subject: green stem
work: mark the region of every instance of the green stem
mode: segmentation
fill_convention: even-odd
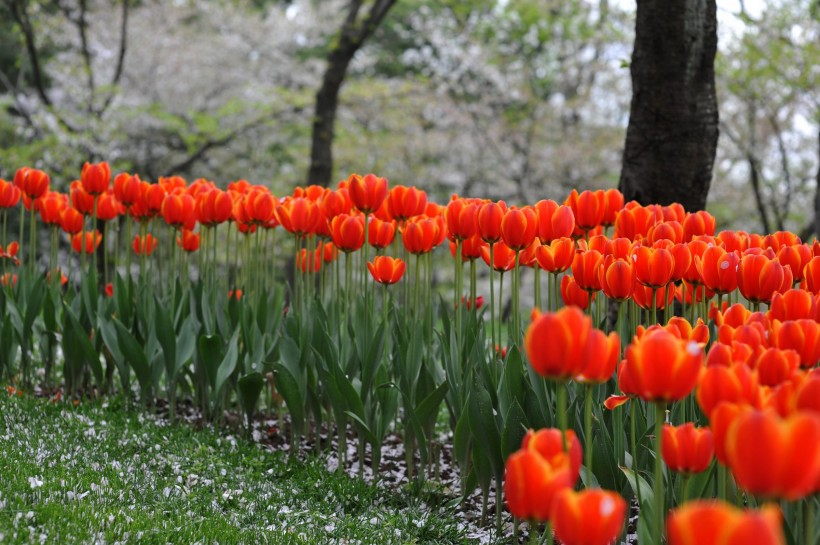
[[[655,505],[655,523],[656,537],[655,544],[662,545],[664,538],[664,530],[663,525],[664,519],[665,499],[663,473],[663,458],[661,453],[662,445],[662,427],[664,422],[665,412],[665,404],[658,401],[655,405],[655,477],[653,482]]]
[[[642,496],[640,486],[640,482],[638,470],[638,462],[637,439],[636,427],[637,413],[637,401],[633,399],[630,401],[631,405],[630,428],[631,456],[632,456],[632,468],[636,484],[636,492],[639,508],[642,506]]]
[[[556,384],[557,388],[557,405],[556,410],[562,438],[562,448],[564,452],[568,452],[567,431],[567,390],[567,382],[561,382]]]
[[[495,324],[495,311],[494,288],[494,266],[493,251],[494,243],[489,243],[490,263],[490,316],[492,352],[494,353],[496,345]]]
[[[519,295],[520,251],[516,251],[515,258],[513,284],[513,319],[514,339],[514,343],[520,346],[521,337],[519,307]]]
[[[592,423],[592,406],[594,385],[588,383],[585,387],[585,402],[584,423],[585,427],[584,431],[585,435],[585,463],[587,470],[587,475],[592,475],[593,458]],[[589,482],[586,487],[590,487]]]
[[[534,305],[537,309],[541,310],[541,296],[540,273],[540,267],[536,265],[533,269],[534,269]]]

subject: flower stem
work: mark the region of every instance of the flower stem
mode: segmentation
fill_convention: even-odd
[[[655,478],[653,483],[655,504],[655,525],[656,537],[655,544],[660,545],[663,543],[664,533],[663,525],[664,519],[664,506],[665,502],[663,472],[663,459],[661,453],[662,433],[662,429],[665,413],[665,405],[660,402],[655,404]]]

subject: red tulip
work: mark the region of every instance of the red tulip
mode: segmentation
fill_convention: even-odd
[[[537,246],[535,256],[540,267],[546,271],[552,273],[557,273],[565,271],[571,266],[575,258],[576,250],[574,241],[566,237],[552,240],[548,245]]]
[[[397,185],[390,189],[387,201],[388,210],[392,218],[398,221],[403,221],[415,216],[423,214],[427,204],[427,196],[425,192],[415,187],[408,187]]]
[[[86,162],[82,168],[81,177],[81,182],[84,190],[89,194],[93,196],[98,196],[106,192],[109,187],[111,179],[111,171],[107,162],[92,164]]]
[[[701,256],[695,256],[695,264],[701,278],[701,282],[712,291],[719,294],[724,294],[732,292],[737,288],[738,282],[737,270],[740,262],[740,255],[734,252],[729,252],[718,246],[707,247]]]
[[[352,204],[358,209],[365,214],[369,214],[374,212],[380,208],[387,197],[388,191],[388,184],[387,179],[378,177],[373,174],[368,174],[363,177],[356,174],[352,174],[348,179],[348,191]]]
[[[506,245],[515,251],[520,251],[530,246],[535,238],[537,226],[537,215],[534,209],[530,207],[508,209],[501,222],[502,235],[502,239]]]
[[[592,250],[587,251],[578,251],[573,259],[572,270],[573,277],[578,286],[587,291],[592,292],[601,290],[602,284],[599,271],[603,264],[603,257],[598,251]]]
[[[689,502],[670,512],[667,518],[667,534],[670,545],[787,545],[782,528],[782,517],[777,506],[770,504],[764,506],[758,511],[743,511],[729,504],[710,500],[698,500]]]
[[[751,302],[757,303],[770,301],[774,292],[782,290],[784,278],[784,269],[780,262],[775,259],[770,259],[764,255],[749,254],[742,257],[739,264],[737,273],[738,279],[738,287],[742,295]]]
[[[626,393],[633,393],[645,400],[669,402],[683,399],[694,389],[703,367],[704,354],[702,345],[693,341],[679,339],[673,334],[661,328],[648,331],[639,339],[634,340],[626,349],[624,362],[618,370],[619,382],[626,381],[631,391],[622,390]]]
[[[715,234],[716,221],[714,216],[705,211],[701,210],[693,213],[688,213],[685,217],[683,222],[684,234],[684,241],[689,242],[693,237],[707,235],[711,236]]]
[[[44,171],[27,167],[23,167],[17,170],[14,179],[14,185],[18,187],[24,195],[33,200],[41,197],[49,190],[50,178]]]
[[[502,232],[501,224],[507,209],[506,205],[503,200],[496,203],[492,202],[487,202],[481,205],[478,212],[477,225],[479,235],[483,241],[489,244],[494,244],[501,240]]]
[[[127,207],[135,203],[139,200],[141,191],[141,181],[138,175],[131,175],[127,173],[120,173],[114,178],[113,187],[114,195],[123,205]]]
[[[180,236],[177,237],[176,242],[185,252],[190,253],[197,251],[200,247],[200,234],[187,229],[183,229]]]
[[[671,470],[688,475],[699,473],[705,470],[710,464],[714,455],[714,442],[712,433],[709,428],[697,428],[691,423],[687,423],[681,426],[675,427],[665,424],[662,430],[662,454],[664,462]]]
[[[605,195],[603,190],[594,191],[584,191],[579,194],[574,188],[565,202],[571,208],[575,218],[576,226],[582,231],[588,231],[598,226],[602,223],[606,210]]]
[[[61,213],[60,225],[61,225],[63,231],[71,235],[79,233],[82,231],[84,222],[84,216],[74,208],[64,208]]]
[[[583,310],[587,309],[595,297],[596,293],[587,291],[580,287],[572,276],[564,275],[561,280],[560,291],[564,305],[577,307]]]
[[[93,253],[97,248],[101,242],[102,236],[100,232],[95,229],[93,232],[89,231],[84,233],[85,237],[84,241],[81,233],[73,235],[71,239],[71,245],[75,252],[79,253],[83,252],[87,254]]]
[[[368,243],[375,248],[380,249],[384,249],[392,243],[395,236],[396,224],[392,221],[383,221],[374,217],[369,221],[368,230]]]
[[[489,245],[485,245],[481,247],[481,255],[483,259],[488,266],[492,266],[493,270],[503,273],[513,270],[515,262],[515,252],[510,249],[504,242],[499,242],[493,245],[493,264],[490,263],[490,254]]]
[[[567,489],[558,494],[553,503],[550,518],[559,541],[565,545],[611,545],[621,533],[627,508],[627,502],[617,493],[599,489],[588,489],[578,492]]]
[[[18,205],[22,194],[20,188],[11,183],[0,178],[0,208],[11,208]]]
[[[359,214],[352,216],[345,214],[340,214],[333,218],[330,228],[332,240],[337,247],[342,251],[349,253],[358,250],[364,245],[365,239],[365,219],[363,215]]]
[[[439,225],[436,220],[429,218],[424,218],[407,221],[402,229],[402,241],[407,251],[414,255],[420,255],[430,252],[435,246],[440,230]]]
[[[367,263],[367,267],[376,282],[386,285],[394,284],[399,281],[405,272],[406,265],[402,259],[385,256],[376,256],[373,261]]]
[[[635,249],[633,256],[634,264],[635,277],[638,282],[644,286],[656,288],[664,287],[672,281],[673,274],[675,270],[675,261],[671,252],[665,249],[656,249],[644,246]]]
[[[187,194],[183,193],[167,193],[161,207],[161,211],[164,221],[169,225],[179,228],[184,226],[189,229],[192,229],[195,223],[194,207],[195,203],[194,198]]]
[[[571,208],[565,205],[558,205],[555,201],[549,200],[542,200],[535,204],[535,209],[537,213],[537,236],[543,244],[548,244],[557,239],[571,237],[575,229],[575,217]]]
[[[158,241],[153,235],[149,233],[144,238],[137,235],[134,238],[132,246],[135,254],[139,256],[143,255],[150,256],[156,247]]]

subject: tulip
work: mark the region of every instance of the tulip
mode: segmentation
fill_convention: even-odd
[[[715,235],[716,220],[714,216],[705,211],[701,210],[693,213],[688,213],[685,217],[683,222],[684,234],[684,241],[690,241],[693,237],[705,235]]]
[[[331,220],[336,216],[343,213],[350,214],[352,206],[347,188],[343,188],[335,191],[329,191],[324,194],[320,205],[323,212],[327,219]]]
[[[506,205],[502,200],[497,203],[487,202],[480,206],[477,219],[477,226],[479,235],[483,241],[489,244],[495,244],[501,240],[502,232],[501,224],[507,209]]]
[[[348,180],[348,191],[352,204],[364,214],[371,214],[380,208],[387,197],[388,193],[388,184],[387,179],[378,177],[373,174],[368,174],[363,177],[357,174],[351,174]]]
[[[138,175],[131,175],[127,173],[120,173],[114,178],[113,187],[113,191],[115,196],[124,206],[129,207],[140,199],[141,181]]]
[[[275,210],[276,216],[283,227],[289,232],[298,237],[303,237],[314,232],[321,217],[321,215],[318,205],[314,202],[301,197],[287,200],[282,204],[277,206]]]
[[[426,219],[417,219],[406,222],[401,232],[403,243],[408,252],[414,255],[421,255],[430,252],[435,245],[439,229],[437,222],[432,219],[428,218]]]
[[[519,208],[515,208],[508,210],[501,221],[502,240],[514,251],[520,251],[530,246],[535,238],[537,226],[537,215],[534,209],[530,207]]]
[[[758,375],[744,363],[736,363],[729,366],[715,365],[705,368],[698,382],[696,394],[696,399],[703,412],[710,418],[717,406],[723,402],[753,406],[760,406],[760,395]]]
[[[14,207],[18,205],[22,194],[21,189],[13,184],[2,179],[0,179],[0,207],[5,209]]]
[[[573,277],[578,285],[583,289],[589,292],[601,291],[602,284],[599,271],[603,264],[603,257],[597,250],[590,250],[588,251],[578,251],[575,256],[573,261],[572,268]]]
[[[558,205],[555,201],[549,200],[542,200],[535,204],[535,209],[537,213],[537,236],[543,244],[548,244],[557,239],[571,237],[575,229],[575,217],[571,208],[565,205]]]
[[[22,167],[16,171],[14,179],[14,185],[20,189],[23,195],[27,196],[32,200],[42,197],[49,189],[50,179],[47,173],[41,170]]]
[[[792,289],[782,293],[778,292],[774,293],[766,316],[772,321],[777,320],[782,321],[804,319],[812,319],[816,321],[820,321],[820,297],[814,296],[810,293],[801,289]]]
[[[111,179],[111,171],[107,162],[103,162],[95,164],[91,164],[86,162],[82,168],[81,177],[81,183],[84,190],[89,194],[96,197],[106,192],[109,187]]]
[[[564,203],[571,208],[575,218],[576,226],[582,231],[587,232],[598,226],[602,223],[606,209],[605,194],[603,190],[594,191],[584,191],[579,194],[574,188]]]
[[[719,294],[726,294],[736,290],[738,283],[737,271],[741,257],[736,252],[729,252],[718,246],[713,246],[707,248],[700,257],[695,255],[695,263],[703,284],[711,290]]]
[[[642,285],[636,279],[631,296],[634,302],[641,308],[655,312],[659,309],[664,309],[673,303],[675,295],[674,289],[660,289],[660,290]],[[657,318],[655,315],[652,319],[653,322],[657,322]]]
[[[516,517],[538,522],[548,521],[555,497],[561,491],[572,486],[570,477],[568,456],[562,452],[547,460],[534,449],[522,449],[509,456],[506,463],[504,482],[504,495],[509,511]]]
[[[754,367],[757,371],[760,385],[765,386],[774,387],[788,380],[800,366],[800,354],[794,350],[789,349],[769,348],[759,354],[755,360]]]
[[[412,217],[423,214],[427,204],[427,196],[425,192],[415,187],[408,187],[397,185],[390,189],[387,199],[387,206],[391,217],[398,221],[402,222]]]
[[[302,248],[297,252],[296,261],[297,266],[302,273],[312,273],[320,271],[322,264],[322,255],[318,252]]]
[[[146,256],[150,256],[156,247],[158,240],[150,233],[143,237],[137,235],[134,237],[132,246],[135,254],[139,256],[145,255]]]
[[[66,208],[62,210],[61,215],[60,224],[63,231],[70,235],[72,235],[82,232],[84,221],[84,216],[74,208]]]
[[[453,242],[470,238],[476,234],[477,230],[477,226],[478,204],[468,199],[458,198],[455,194],[446,207],[446,220],[448,235]]]
[[[644,246],[635,249],[633,256],[635,275],[637,281],[643,285],[656,289],[664,287],[671,281],[675,268],[675,261],[671,252],[665,249],[656,249]]]
[[[394,239],[396,226],[394,221],[384,221],[374,218],[370,220],[368,227],[368,243],[375,248],[379,249],[383,249],[390,245]]]
[[[358,250],[364,245],[365,237],[365,220],[364,216],[359,214],[351,216],[346,214],[340,214],[333,218],[330,226],[331,236],[334,244],[343,252],[348,253]]]
[[[813,492],[820,477],[820,414],[806,411],[799,411],[786,418],[782,418],[772,410],[749,410],[739,412],[730,421],[724,432],[715,432],[716,442],[722,442],[725,449],[726,461],[739,486],[748,492],[759,497],[792,500],[800,499]]]
[[[650,207],[644,207],[633,201],[625,206],[618,214],[615,221],[614,236],[627,238],[631,240],[637,240],[646,236],[651,226],[663,219],[662,214],[660,211]]]
[[[806,286],[808,290],[815,294],[820,294],[820,255],[814,254],[816,255],[807,262],[803,269],[803,276],[806,282]]]
[[[179,228],[184,226],[189,229],[192,229],[195,223],[195,219],[194,210],[195,202],[194,198],[187,194],[175,194],[167,193],[161,207],[161,211],[164,221],[169,225]]]
[[[764,506],[758,511],[743,511],[729,504],[710,500],[696,500],[688,503],[670,512],[667,518],[669,545],[787,545],[782,529],[782,516],[778,507],[771,504]]]
[[[386,256],[376,256],[372,262],[368,262],[367,267],[376,282],[386,285],[390,285],[399,281],[405,272],[406,266],[403,260]]]
[[[75,252],[79,253],[90,254],[94,252],[101,242],[102,236],[99,231],[95,230],[92,232],[85,232],[83,238],[82,233],[77,233],[71,237],[71,245]]]
[[[705,470],[711,462],[714,455],[714,440],[710,428],[697,428],[690,422],[681,426],[675,427],[667,424],[663,425],[662,448],[662,455],[665,463],[672,470],[683,474],[687,477]],[[686,492],[684,483],[684,503]]]
[[[762,302],[769,302],[776,291],[781,291],[784,279],[784,269],[781,263],[775,259],[770,259],[764,255],[749,254],[742,257],[737,270],[738,282],[738,287],[742,295],[757,306]]]
[[[589,489],[579,492],[566,489],[557,495],[553,502],[550,518],[555,530],[555,534],[563,545],[611,545],[621,533],[627,509],[627,502],[617,493],[599,489]]]
[[[176,242],[178,246],[182,248],[185,252],[190,253],[197,251],[200,247],[200,234],[184,228],[181,232],[181,236],[177,237]]]
[[[607,297],[614,300],[623,302],[629,298],[633,291],[635,281],[633,268],[629,261],[622,259],[616,259],[611,255],[605,257],[598,271],[599,275],[599,282],[604,293]]]
[[[277,204],[275,197],[266,189],[254,188],[246,193],[242,202],[248,223],[259,225],[266,225],[275,215],[275,211]],[[319,220],[316,225],[319,225]]]
[[[588,309],[596,294],[582,289],[572,276],[563,276],[561,280],[560,290],[563,303],[567,306],[573,306],[583,310]]]
[[[799,353],[801,367],[806,368],[814,367],[820,360],[820,325],[812,319],[802,319],[785,322],[775,321],[772,325],[772,335],[775,345],[782,349],[792,349]]]

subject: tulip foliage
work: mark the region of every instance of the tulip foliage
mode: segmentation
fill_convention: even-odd
[[[439,205],[420,188],[394,185],[375,175],[352,175],[332,189],[309,185],[277,198],[267,188],[238,179],[221,188],[211,181],[165,177],[153,183],[100,163],[85,165],[66,193],[54,192],[47,172],[23,167],[12,181],[0,180],[0,287],[0,378],[25,390],[39,380],[46,389],[63,388],[66,400],[117,394],[144,409],[166,399],[173,419],[180,402],[195,406],[204,418],[220,425],[227,410],[242,414],[249,429],[259,409],[276,412],[295,457],[301,448],[334,449],[339,469],[368,462],[378,478],[382,446],[389,433],[402,436],[409,480],[437,479],[443,449],[457,462],[463,497],[481,490],[486,521],[492,508],[500,531],[505,508],[532,533],[570,545],[609,545],[622,535],[631,498],[639,508],[637,531],[641,543],[817,543],[820,468],[820,246],[784,232],[763,235],[716,230],[713,216],[673,205],[626,203],[618,190],[574,191],[562,202],[545,199],[528,206],[455,196]],[[13,209],[20,209],[19,233],[8,233],[6,218]]]

